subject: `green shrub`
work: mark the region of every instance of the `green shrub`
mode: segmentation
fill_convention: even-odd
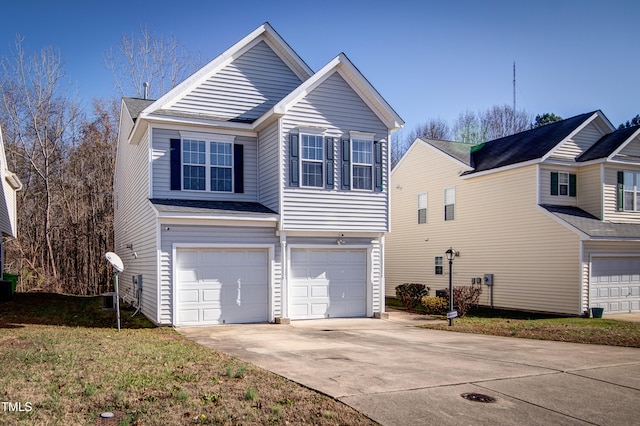
[[[448,310],[448,301],[446,298],[431,296],[426,296],[421,299],[421,303],[425,310],[427,314],[436,315],[445,315]]]
[[[402,303],[405,308],[409,309],[413,308],[420,303],[422,297],[429,295],[430,288],[425,286],[424,284],[410,283],[406,283],[396,286],[396,296]]]

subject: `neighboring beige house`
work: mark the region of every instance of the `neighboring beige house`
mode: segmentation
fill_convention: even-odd
[[[370,317],[384,311],[383,254],[384,235],[389,229],[388,146],[391,132],[404,124],[401,119],[344,54],[340,54],[315,73],[268,23],[256,29],[157,101],[123,98],[115,175],[115,250],[125,264],[121,288],[125,299],[141,305],[141,311],[157,325],[203,325],[341,317]]]
[[[22,189],[22,184],[17,175],[10,171],[7,164],[2,133],[2,129],[0,127],[0,179],[1,183],[0,188],[0,232],[1,236],[0,249],[0,276],[4,271],[4,263],[5,257],[4,248],[6,242],[16,238],[17,234],[17,199],[16,192]]]
[[[640,312],[640,127],[616,130],[600,110],[476,146],[435,140],[417,139],[391,174],[391,231],[386,240],[386,295],[393,296],[397,285],[408,282],[424,283],[434,290],[448,287],[449,265],[444,252],[451,247],[461,253],[453,262],[453,282],[455,286],[480,284],[484,288],[480,303],[487,306],[578,315],[592,307],[604,307],[605,313]],[[486,274],[492,274],[493,286],[478,283]]]

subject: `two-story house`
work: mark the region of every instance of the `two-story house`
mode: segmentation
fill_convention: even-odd
[[[593,307],[602,307],[606,313],[640,312],[640,128],[615,129],[600,110],[475,146],[453,142],[417,139],[392,172],[391,195],[392,200],[391,231],[386,240],[386,295],[393,296],[397,285],[407,282],[424,283],[433,290],[447,288],[449,279],[449,265],[445,253],[450,247],[461,253],[452,262],[454,286],[479,285],[484,288],[480,303],[487,306],[578,315]]]
[[[255,30],[158,100],[122,99],[115,179],[115,251],[126,265],[119,286],[124,299],[140,306],[142,312],[156,324],[187,325],[237,323],[337,317],[372,316],[384,311],[384,237],[389,228],[388,147],[391,132],[403,125],[402,120],[343,53],[314,73],[267,22]]]

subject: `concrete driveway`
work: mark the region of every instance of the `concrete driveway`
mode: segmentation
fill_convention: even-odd
[[[640,424],[640,349],[577,344],[484,336],[415,328],[415,317],[392,313],[390,320],[368,319],[336,319],[293,322],[290,326],[266,324],[178,328],[179,333],[203,345],[234,356],[336,398],[384,425],[510,425],[515,424],[538,425],[623,425]],[[495,402],[487,403],[464,399],[461,394],[475,393],[495,398]]]

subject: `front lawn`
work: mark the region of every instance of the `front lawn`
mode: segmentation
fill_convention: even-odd
[[[14,301],[0,304],[0,399],[12,405],[4,404],[0,417],[0,424],[116,425],[263,424],[365,425],[375,423],[346,405],[271,373],[189,341],[172,329],[154,327],[141,315],[131,318],[132,310],[122,310],[122,331],[115,330],[115,313],[101,310],[101,298],[30,293],[17,295]],[[99,418],[102,412],[113,412],[115,417],[109,420]]]

